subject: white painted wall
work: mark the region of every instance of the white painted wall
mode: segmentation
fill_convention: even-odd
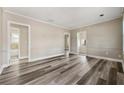
[[[8,47],[8,41],[7,39],[8,35],[7,37],[8,32],[7,31],[7,22],[10,21],[14,21],[19,23],[28,24],[31,26],[31,42],[30,49],[31,47],[30,52],[31,53],[30,56],[31,60],[35,60],[40,59],[47,57],[56,55],[64,53],[64,33],[68,30],[61,29],[61,28],[50,25],[40,22],[36,21],[20,16],[19,16],[12,14],[4,12],[3,17],[4,15],[3,20],[3,31],[4,29],[3,38],[3,43],[4,41],[3,46],[4,50],[6,50],[6,53],[4,55],[4,64],[7,64],[7,58],[6,60],[8,53],[7,49]]]
[[[84,27],[70,31],[71,35],[71,52],[73,52],[77,53],[77,32],[83,31],[87,31],[87,54],[89,55],[105,57],[116,59],[121,59],[122,61],[122,18],[118,18],[120,19],[116,19],[111,21],[106,22],[93,25],[85,27]]]
[[[0,68],[2,64],[2,8],[0,8]]]
[[[123,61],[124,59],[124,13],[123,15]]]

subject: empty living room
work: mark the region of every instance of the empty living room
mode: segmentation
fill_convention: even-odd
[[[0,85],[124,85],[124,33],[124,11],[123,7],[0,7]]]

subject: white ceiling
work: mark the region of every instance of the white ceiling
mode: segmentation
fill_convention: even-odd
[[[23,15],[32,17],[39,20],[48,22],[49,23],[58,25],[62,27],[68,28],[69,29],[73,29],[89,25],[98,23],[111,20],[119,17],[122,15],[122,8],[118,7],[107,7],[109,8],[101,7],[34,7],[36,8],[32,7],[27,7],[29,8],[21,7],[10,7],[12,8],[8,7],[10,8],[4,8],[6,9],[13,12],[18,13]],[[98,16],[101,14],[105,14],[104,15],[103,17]]]

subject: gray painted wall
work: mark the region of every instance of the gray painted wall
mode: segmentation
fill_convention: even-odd
[[[2,8],[0,8],[0,67],[2,63]]]
[[[77,32],[82,31],[87,31],[87,54],[89,55],[105,57],[117,59],[122,59],[122,18],[120,18],[110,21],[106,22],[93,25],[89,26],[74,30],[70,31],[71,35],[71,52],[75,52],[76,54],[77,50]]]
[[[123,15],[123,61],[124,59],[124,13]]]
[[[61,54],[65,53],[64,52],[64,33],[69,31],[67,31],[67,30],[54,26],[44,23],[37,21],[24,17],[9,13],[5,12],[3,14],[3,47],[6,52],[5,54],[4,52],[4,58],[3,56],[4,62],[4,64],[8,64],[7,58],[8,54],[8,50],[7,48],[8,46],[7,33],[8,35],[7,26],[8,21],[14,21],[20,23],[27,24],[31,26],[30,37],[31,37],[30,44],[30,60],[32,61],[45,58],[48,57],[55,56]]]

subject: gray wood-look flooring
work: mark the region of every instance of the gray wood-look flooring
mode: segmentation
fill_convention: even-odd
[[[0,84],[3,85],[20,85],[24,84],[29,85],[118,85],[123,85],[124,83],[124,75],[122,67],[122,64],[118,62],[114,62],[106,60],[93,58],[89,57],[82,56],[76,55],[70,55],[70,57],[68,58],[61,56],[48,59],[34,62],[27,62],[16,64],[10,66],[5,68],[0,76]]]

